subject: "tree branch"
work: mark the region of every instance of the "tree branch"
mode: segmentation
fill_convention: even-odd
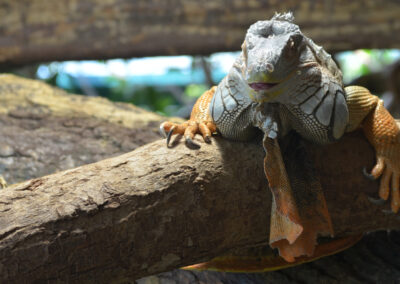
[[[181,266],[206,260],[232,249],[267,242],[271,196],[262,170],[263,150],[256,141],[249,143],[235,143],[216,137],[211,145],[203,144],[200,150],[190,150],[181,143],[171,149],[167,148],[164,141],[156,141],[127,154],[67,171],[62,170],[120,154],[156,138],[154,132],[162,118],[126,104],[114,104],[99,98],[86,98],[67,94],[38,82],[7,76],[0,76],[0,168],[8,181],[19,181],[58,171],[61,172],[15,185],[0,192],[0,282],[30,282],[39,281],[80,283],[103,282],[130,280]],[[306,144],[306,148],[314,160],[321,179],[337,236],[382,229],[399,228],[399,217],[384,213],[381,209],[389,207],[371,204],[366,196],[377,197],[378,183],[365,179],[361,173],[364,166],[371,168],[374,162],[373,150],[360,133],[353,133],[338,143],[323,147]],[[331,258],[321,262],[337,263]],[[200,274],[200,278],[212,274]]]
[[[214,139],[212,145],[202,144],[201,150],[190,150],[182,144],[173,149],[166,148],[165,141],[157,141],[124,155],[15,185],[0,192],[0,261],[2,269],[1,281],[48,280],[55,279],[82,282],[97,279],[104,281],[132,279],[205,260],[218,255],[229,249],[267,242],[271,199],[262,167],[263,149],[256,144],[231,142],[221,139]],[[366,165],[371,166],[373,159],[372,151],[360,133],[351,135],[334,145],[314,148],[315,157],[337,236],[381,229],[399,228],[400,220],[393,215],[387,215],[382,212],[382,207],[371,204],[367,199],[368,195],[376,196],[377,183],[369,181],[361,175],[361,168]]]
[[[281,12],[293,11],[300,26],[305,34],[331,52],[362,48],[398,48],[400,44],[398,35],[400,31],[400,6],[396,1],[387,0],[378,2],[370,0],[345,1],[341,0],[316,2],[310,0],[299,3],[291,1],[248,1],[244,0],[228,1],[207,1],[207,5],[198,0],[173,0],[169,1],[151,0],[132,1],[128,0],[109,1],[95,0],[82,0],[73,4],[68,0],[60,0],[55,4],[38,0],[25,1],[21,0],[3,0],[0,11],[3,16],[0,25],[2,32],[0,38],[0,66],[7,68],[13,65],[21,65],[36,62],[60,60],[123,58],[142,56],[181,54],[207,54],[224,51],[235,51],[239,49],[247,29],[253,22],[270,18],[276,11]]]

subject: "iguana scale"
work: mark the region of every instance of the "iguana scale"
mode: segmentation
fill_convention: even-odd
[[[383,106],[382,101],[363,87],[353,86],[344,88],[341,72],[329,54],[302,33],[295,23],[291,13],[277,14],[270,20],[257,22],[249,27],[242,46],[242,51],[227,75],[219,84],[203,94],[194,105],[189,121],[182,124],[164,122],[159,129],[166,135],[168,144],[172,134],[183,134],[187,142],[193,144],[193,138],[196,133],[201,133],[205,141],[209,142],[212,134],[217,131],[225,138],[244,141],[252,139],[259,128],[264,134],[263,144],[266,153],[264,168],[273,197],[270,234],[270,245],[279,249],[280,254],[287,262],[294,262],[296,257],[313,255],[317,240],[317,235],[333,235],[332,225],[322,190],[319,186],[309,189],[290,184],[280,150],[279,140],[293,130],[306,139],[316,143],[328,143],[338,140],[347,132],[362,128],[367,138],[375,149],[377,162],[368,177],[375,179],[381,177],[379,195],[385,201],[391,194],[391,207],[393,212],[398,212],[400,205],[399,187],[400,173],[400,131],[394,119]]]

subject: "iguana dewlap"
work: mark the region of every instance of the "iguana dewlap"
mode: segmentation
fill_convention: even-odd
[[[167,144],[172,134],[183,134],[188,143],[193,143],[192,139],[196,133],[201,133],[207,143],[216,130],[224,137],[235,140],[251,140],[258,128],[264,132],[264,148],[266,152],[264,167],[273,196],[270,235],[270,246],[278,248],[281,256],[290,263],[301,255],[312,256],[317,242],[317,235],[334,235],[322,189],[317,186],[311,190],[290,184],[277,140],[293,129],[304,138],[317,143],[329,143],[341,138],[343,134],[361,127],[376,151],[377,163],[369,176],[375,179],[382,175],[379,196],[387,200],[390,194],[392,211],[397,212],[400,206],[399,186],[400,174],[400,131],[394,120],[383,106],[382,102],[365,88],[353,86],[344,88],[340,71],[330,55],[301,33],[299,27],[293,23],[293,17],[290,13],[282,15],[277,14],[271,20],[255,22],[248,30],[242,47],[242,51],[228,74],[219,85],[204,93],[195,104],[189,121],[179,125],[169,122],[164,123],[160,126],[161,132],[168,135]]]

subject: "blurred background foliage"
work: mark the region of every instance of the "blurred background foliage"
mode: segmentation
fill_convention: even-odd
[[[163,115],[188,117],[192,106],[197,98],[206,90],[221,80],[227,73],[239,52],[214,53],[208,57],[200,56],[185,56],[153,57],[124,60],[118,59],[104,61],[79,61],[57,62],[27,66],[13,71],[13,73],[27,77],[43,80],[52,85],[62,88],[69,92],[92,96],[101,96],[114,101],[128,102]],[[384,95],[390,88],[386,82],[387,74],[390,66],[400,59],[400,50],[365,50],[360,50],[337,53],[335,57],[343,72],[344,83],[364,85],[377,95]]]

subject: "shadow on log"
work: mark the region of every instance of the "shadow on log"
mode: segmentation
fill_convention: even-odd
[[[398,48],[400,44],[399,34],[400,30],[400,6],[398,2],[389,0],[381,1],[364,0],[350,1],[339,0],[323,1],[304,0],[300,2],[287,0],[275,1],[249,1],[245,0],[225,1],[210,0],[206,2],[197,0],[139,0],[135,1],[125,0],[83,0],[75,2],[68,0],[59,0],[55,3],[38,0],[2,0],[0,27],[0,67],[7,68],[13,65],[21,65],[37,62],[59,60],[126,58],[145,56],[184,54],[194,55],[225,51],[237,51],[241,45],[246,31],[250,25],[259,20],[269,19],[276,12],[294,11],[296,22],[305,34],[330,52],[363,48]]]

